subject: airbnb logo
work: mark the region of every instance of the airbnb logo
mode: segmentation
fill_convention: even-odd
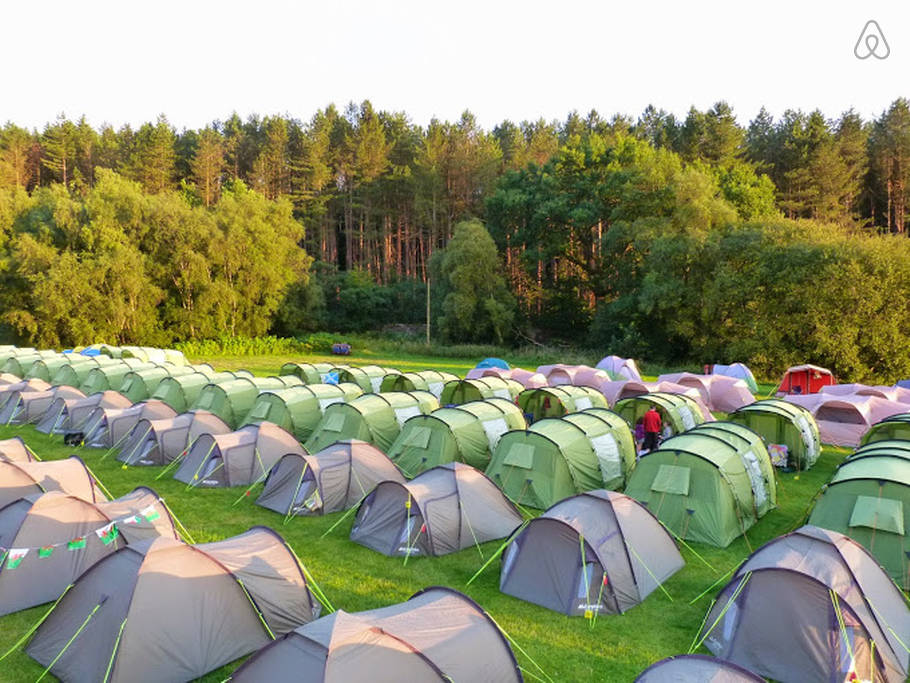
[[[858,39],[854,48],[854,54],[859,59],[864,60],[871,56],[881,60],[886,59],[890,54],[890,48],[880,27],[877,21],[869,19],[866,23]]]

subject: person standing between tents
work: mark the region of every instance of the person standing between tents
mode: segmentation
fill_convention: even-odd
[[[645,434],[642,451],[649,452],[657,448],[658,444],[658,438],[660,434],[662,423],[660,415],[654,406],[651,406],[645,414],[642,419]]]

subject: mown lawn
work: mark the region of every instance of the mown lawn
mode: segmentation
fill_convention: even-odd
[[[43,459],[58,459],[77,451],[115,497],[142,485],[151,487],[162,496],[198,542],[211,541],[237,534],[254,525],[271,526],[285,537],[309,569],[335,607],[354,612],[401,601],[425,586],[446,585],[465,592],[484,607],[553,681],[632,681],[639,672],[658,659],[687,651],[716,590],[691,605],[691,601],[748,555],[751,549],[802,524],[812,499],[847,452],[827,447],[815,467],[808,472],[780,475],[777,507],[728,548],[720,550],[696,544],[692,548],[714,568],[707,567],[686,548],[681,551],[688,565],[664,585],[671,597],[657,591],[642,604],[622,616],[600,616],[594,624],[582,618],[569,618],[501,594],[498,590],[498,567],[495,563],[468,588],[465,584],[484,562],[476,548],[438,558],[390,559],[348,541],[352,515],[327,536],[321,537],[344,513],[318,518],[295,518],[285,525],[282,516],[254,505],[249,498],[233,506],[243,489],[187,491],[185,485],[167,477],[154,480],[161,468],[124,468],[111,456],[103,459],[104,451],[63,447],[61,437],[47,437],[29,427],[0,427],[0,439],[20,434]],[[443,369],[463,375],[473,363],[427,357],[359,357],[350,361],[357,364],[374,363],[408,370],[430,368]],[[335,357],[274,357],[196,358],[196,362],[207,360],[219,369],[247,368],[259,375],[272,374],[286,361],[339,360]],[[0,650],[6,651],[45,613],[47,605],[0,618]],[[43,670],[20,650],[0,662],[0,681],[34,681]],[[204,681],[222,681],[239,662],[205,676]],[[531,674],[541,676],[532,663],[519,653],[519,663]],[[485,558],[490,556],[501,544],[492,542],[481,547]]]

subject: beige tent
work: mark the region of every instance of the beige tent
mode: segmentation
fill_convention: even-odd
[[[93,565],[75,583],[36,632],[25,651],[60,680],[117,683],[190,681],[249,653],[317,617],[320,609],[308,588],[303,570],[280,536],[266,527],[256,527],[243,534],[217,542],[192,546],[166,537],[130,544]]]
[[[174,523],[167,509],[153,490],[141,486],[122,497],[106,502],[93,503],[59,491],[29,495],[12,502],[0,509],[0,556],[5,554],[8,561],[0,567],[0,616],[53,600],[59,597],[66,587],[97,561],[127,544],[159,536],[177,538]],[[24,550],[25,555],[16,560]]]
[[[0,440],[0,461],[25,462],[29,462],[38,460],[34,453],[28,446],[22,438],[17,436],[9,439]]]
[[[194,410],[172,418],[160,419],[140,419],[124,442],[117,459],[130,465],[166,465],[182,455],[203,434],[215,435],[228,433],[232,430],[223,420],[208,411]]]
[[[406,602],[361,613],[339,611],[300,628],[261,650],[236,671],[231,678],[233,683],[256,683],[286,681],[301,683],[437,683],[444,680],[462,683],[521,683],[523,676],[505,637],[492,620],[474,601],[449,588],[431,587],[414,595]]]
[[[130,400],[118,392],[114,391],[104,391],[81,398],[69,398],[58,396],[35,427],[37,431],[47,434],[68,433],[80,432],[91,414],[98,408],[111,409],[120,409],[127,408],[133,404]]]
[[[106,501],[107,499],[83,461],[77,456],[72,456],[66,459],[42,462],[12,462],[0,460],[0,507],[20,498],[35,493],[54,491],[61,491],[92,502]]]
[[[123,443],[136,425],[143,419],[150,420],[167,419],[176,417],[176,412],[168,405],[161,401],[150,399],[123,409],[107,409],[100,406],[86,419],[84,427],[84,441],[87,446],[95,448],[113,448]]]
[[[54,387],[45,391],[18,392],[10,397],[0,412],[0,424],[13,424],[17,425],[38,423],[57,398],[70,399],[85,398],[85,394],[76,388],[64,385]]]
[[[7,383],[0,387],[0,409],[4,408],[10,399],[18,399],[20,393],[46,391],[52,388],[50,384],[39,379],[24,380],[19,380],[15,382]]]
[[[704,655],[692,654],[672,656],[652,664],[635,679],[635,683],[764,683],[764,679],[745,669],[731,662]]]

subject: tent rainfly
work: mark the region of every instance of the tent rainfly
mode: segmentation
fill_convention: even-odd
[[[512,539],[503,556],[500,579],[500,590],[507,594],[570,616],[623,613],[640,603],[685,564],[671,536],[643,505],[623,494],[602,490],[595,490],[562,500],[534,519]]]
[[[636,678],[634,683],[764,683],[766,680],[731,662],[700,654],[672,656],[654,663]]]
[[[173,520],[155,492],[147,487],[139,487],[122,497],[106,502],[89,502],[75,496],[57,491],[41,494],[31,494],[10,503],[0,509],[0,556],[27,551],[13,567],[8,562],[0,568],[0,616],[54,600],[76,579],[97,561],[127,544],[159,536],[177,538]]]
[[[602,393],[595,389],[587,387],[567,385],[558,387],[544,387],[533,389],[527,389],[517,396],[516,402],[522,410],[529,424],[548,417],[560,417],[568,413],[580,411],[593,407],[607,408],[607,402]]]
[[[0,440],[0,462],[4,461],[17,462],[28,462],[37,461],[38,459],[22,438],[18,436],[3,440]]]
[[[513,430],[523,430],[527,426],[520,409],[511,401],[499,398],[471,402],[460,406],[440,408],[427,415],[415,415],[405,422],[398,436],[388,450],[388,455],[407,476],[412,477],[437,465],[452,462],[462,462],[482,470],[488,466],[492,453],[504,433]]]
[[[163,378],[150,397],[168,404],[179,414],[186,412],[197,400],[203,389],[210,384],[222,384],[248,375],[226,371],[222,372],[209,374],[197,372]]]
[[[447,382],[460,379],[452,373],[433,370],[424,370],[419,372],[408,372],[400,373],[396,371],[388,374],[383,377],[380,387],[380,392],[417,391],[428,391],[438,399],[441,395],[444,387]]]
[[[203,434],[215,435],[230,433],[230,427],[215,415],[207,411],[198,410],[184,413],[171,418],[161,419],[141,418],[124,442],[116,459],[129,465],[166,465],[179,457]]]
[[[738,568],[728,584],[719,592],[706,617],[700,638],[711,652],[760,675],[785,683],[801,683],[807,681],[881,681],[885,683],[904,683],[908,673],[908,651],[905,644],[910,631],[910,611],[902,594],[871,556],[858,543],[838,533],[807,525],[762,546]]]
[[[129,544],[90,567],[64,596],[36,632],[25,652],[62,680],[99,681],[130,683],[137,681],[183,681],[195,679],[253,651],[317,617],[320,609],[309,589],[301,567],[282,538],[266,527],[255,527],[246,533],[213,543],[190,545],[164,537]]]
[[[340,365],[336,366],[338,371],[338,381],[355,383],[366,393],[379,393],[383,378],[388,374],[397,372],[396,370],[373,365],[369,365],[357,367],[353,366]]]
[[[739,362],[735,362],[729,365],[714,364],[711,369],[711,374],[733,377],[745,381],[749,389],[753,393],[758,393],[758,386],[754,376],[750,369],[744,364]]]
[[[152,363],[148,363],[134,359],[125,359],[91,368],[82,383],[77,387],[88,395],[105,391],[118,389],[122,385],[127,372],[150,369],[157,366]]]
[[[347,402],[363,394],[359,386],[353,383],[321,384],[316,383],[263,392],[259,395],[243,422],[247,424],[263,421],[273,422],[290,432],[303,443],[310,436],[329,405]]]
[[[85,463],[76,455],[65,459],[52,461],[26,462],[19,461],[15,462],[0,460],[0,507],[28,495],[53,491],[61,491],[92,502],[102,502],[107,500]]]
[[[34,428],[38,431],[47,434],[63,434],[81,432],[83,426],[91,414],[98,408],[109,410],[128,408],[132,402],[117,391],[105,391],[80,398],[69,398],[57,397]]]
[[[378,484],[360,505],[350,535],[351,540],[388,556],[443,555],[496,539],[507,537],[522,523],[521,515],[496,486],[480,472],[469,466],[459,463],[449,463],[428,470],[409,482],[387,481]]]
[[[902,440],[910,440],[910,413],[899,413],[886,418],[872,425],[861,438],[860,445],[865,445],[876,441],[901,439]]]
[[[229,381],[216,384],[212,383],[205,385],[191,409],[207,410],[217,415],[235,430],[247,415],[261,392],[301,385],[301,380],[292,374],[281,377],[242,377]]]
[[[538,421],[525,430],[512,431],[503,435],[496,447],[486,473],[512,501],[540,509],[546,509],[558,501],[577,493],[604,488],[620,488],[635,465],[635,448],[630,428],[618,415],[604,408],[590,408],[584,411]]]
[[[19,392],[11,396],[0,412],[0,424],[13,425],[32,424],[39,422],[57,398],[72,399],[85,398],[84,394],[76,388],[68,386],[57,386],[45,391]]]
[[[327,363],[315,363],[317,364],[289,362],[284,364],[280,369],[279,376],[293,375],[297,377],[305,384],[313,384],[338,383],[338,370],[334,365]]]
[[[188,449],[173,478],[192,486],[203,487],[227,487],[245,485],[263,481],[272,467],[284,454],[293,453],[302,455],[306,452],[292,434],[268,421],[244,427],[236,431],[217,435],[201,434]]]
[[[614,411],[626,420],[630,427],[634,427],[637,421],[642,418],[650,407],[654,406],[660,415],[665,428],[669,427],[672,434],[681,434],[705,422],[704,417],[696,402],[682,394],[675,394],[660,392],[656,392],[632,397],[620,400],[613,407]]]
[[[121,385],[118,390],[134,403],[149,399],[164,378],[194,373],[192,366],[165,364],[142,370],[132,371],[126,374]]]
[[[428,392],[414,391],[410,392],[390,392],[379,394],[365,394],[347,403],[338,403],[328,406],[322,418],[305,444],[307,452],[316,452],[340,440],[357,439],[371,443],[386,453],[407,419],[416,415],[429,413],[439,408],[438,399]]]
[[[394,481],[404,485],[405,479],[385,454],[366,442],[353,440],[337,442],[315,454],[286,454],[271,469],[256,504],[288,516],[322,515],[348,509],[360,503],[371,490],[382,481]]]
[[[760,435],[768,446],[774,445],[786,447],[787,466],[799,470],[811,469],[821,453],[821,445],[819,429],[811,412],[800,406],[778,399],[764,399],[741,408],[727,416],[728,420],[745,425]]]
[[[450,407],[474,401],[492,398],[499,398],[514,401],[525,388],[519,382],[507,378],[493,377],[486,377],[477,379],[451,380],[446,383],[439,398],[441,406]]]
[[[685,372],[661,375],[658,378],[658,382],[671,382],[681,386],[694,388],[698,392],[702,402],[712,411],[731,412],[756,401],[745,381],[736,378],[713,374],[701,375]]]
[[[114,448],[122,444],[141,419],[155,420],[172,418],[176,416],[175,411],[165,403],[155,400],[147,400],[123,409],[106,409],[100,406],[94,410],[86,420],[83,427],[83,437],[86,445],[95,448]]]
[[[478,683],[522,683],[523,676],[505,637],[489,616],[471,599],[449,588],[431,587],[419,592],[403,603],[359,613],[337,612],[299,628],[261,650],[243,664],[231,677],[232,683],[259,683],[263,681],[296,681],[300,683],[350,683],[358,681],[422,683],[426,681],[452,681]]]
[[[649,510],[679,537],[724,548],[747,530],[776,503],[776,491],[773,470],[767,451],[758,435],[742,425],[728,422],[715,422],[702,425],[686,433],[667,440],[659,448],[640,459],[627,482],[626,493],[647,505]]]

